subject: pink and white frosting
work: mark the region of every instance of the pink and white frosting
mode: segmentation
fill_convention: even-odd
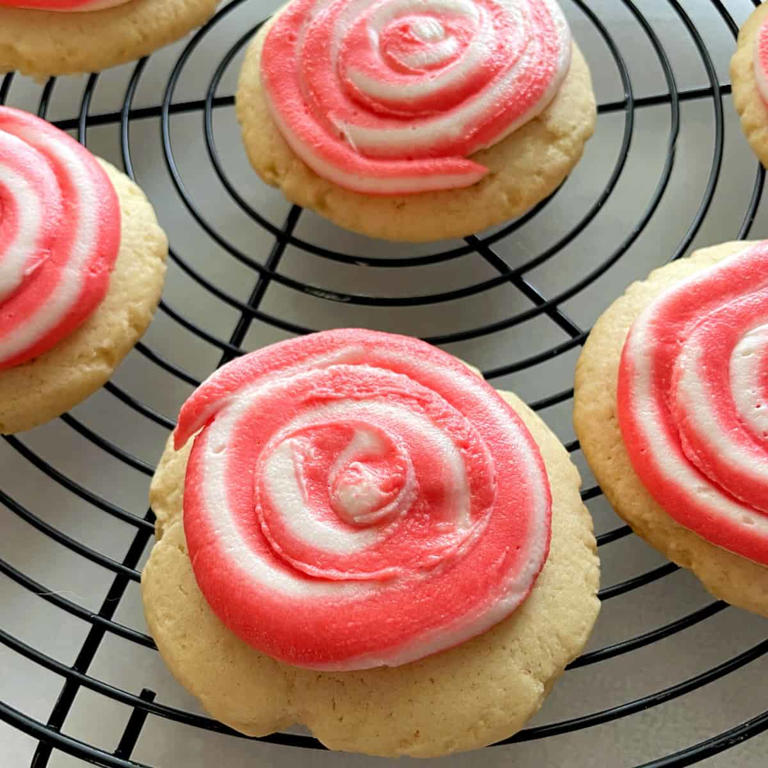
[[[68,135],[43,120],[25,112],[0,106],[0,370],[20,364],[50,349],[84,322],[103,299],[120,244],[120,209],[115,191],[105,172],[90,152]]]
[[[130,0],[0,0],[0,7],[6,6],[32,10],[36,10],[58,12],[79,12],[99,10],[123,4]]]
[[[271,114],[282,135],[297,155],[319,175],[347,189],[373,195],[394,195],[471,186],[489,171],[468,157],[479,150],[493,145],[539,114],[554,97],[570,67],[571,37],[566,20],[555,0],[294,0],[278,16],[265,40],[261,56],[261,76]]]
[[[618,384],[618,415],[624,442],[636,473],[654,498],[674,519],[712,543],[757,562],[768,565],[768,240],[734,255],[666,290],[636,319],[623,349]]]
[[[551,502],[549,482],[539,449],[521,420],[495,390],[451,356],[416,339],[363,330],[335,330],[276,344],[234,361],[210,377],[183,406],[174,437],[177,450],[196,434],[187,469],[183,505],[184,528],[194,575],[209,605],[226,626],[256,649],[294,666],[338,670],[400,665],[453,646],[483,632],[510,614],[528,595],[549,551]]]
[[[768,103],[768,17],[766,17],[759,30],[755,41],[754,50],[753,66],[757,88],[763,100]]]

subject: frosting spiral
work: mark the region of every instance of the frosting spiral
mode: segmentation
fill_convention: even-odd
[[[623,349],[618,384],[618,415],[624,442],[634,467],[644,485],[668,514],[712,543],[768,566],[768,240],[749,248],[681,282],[663,293],[636,319]]]
[[[264,42],[261,58],[261,76],[273,120],[293,151],[318,174],[347,189],[368,194],[393,195],[470,186],[485,175],[488,169],[468,158],[472,153],[495,144],[541,112],[555,95],[570,66],[571,40],[567,22],[555,0],[294,0],[277,17]]]
[[[0,370],[22,363],[48,350],[83,323],[104,297],[120,245],[120,209],[115,191],[105,172],[87,149],[63,132],[31,114],[7,107],[0,107]]]
[[[33,10],[39,10],[61,12],[74,12],[99,10],[123,4],[130,0],[0,0],[0,7],[7,6]]]
[[[196,581],[213,611],[239,637],[268,655],[294,665],[320,669],[353,669],[402,664],[455,645],[488,629],[512,612],[528,595],[548,553],[551,506],[548,478],[538,447],[511,407],[487,384],[450,355],[415,339],[362,330],[335,330],[276,344],[234,361],[210,377],[183,405],[174,438],[177,450],[197,432],[187,467],[183,506],[184,528]]]

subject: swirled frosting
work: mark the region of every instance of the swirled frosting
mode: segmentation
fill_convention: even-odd
[[[21,8],[31,10],[35,10],[59,12],[78,12],[99,10],[123,4],[131,0],[0,0],[0,7],[4,6]]]
[[[120,240],[120,209],[115,191],[105,172],[90,152],[65,133],[31,114],[7,107],[0,107],[0,370],[22,363],[48,350],[83,323],[103,299],[108,287],[109,276],[117,257]]]
[[[618,415],[624,442],[634,468],[646,488],[672,518],[714,544],[768,566],[768,242],[761,242],[679,283],[662,293],[635,321],[623,349],[618,384]]]
[[[555,0],[294,0],[278,16],[265,39],[261,57],[261,77],[273,119],[293,151],[318,174],[347,189],[368,194],[393,195],[470,186],[486,175],[488,169],[468,157],[479,150],[493,145],[539,114],[554,97],[570,66],[571,38],[567,23]]]
[[[538,447],[514,411],[490,386],[450,355],[415,339],[362,330],[336,330],[276,344],[232,362],[213,375],[184,403],[174,438],[177,449],[197,433],[187,467],[183,505],[184,528],[195,577],[208,603],[225,625],[258,650],[292,665],[321,669],[354,669],[403,664],[455,645],[488,629],[512,612],[528,595],[548,553],[551,505],[549,482]]]

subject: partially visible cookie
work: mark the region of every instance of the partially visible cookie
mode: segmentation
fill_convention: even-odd
[[[748,247],[748,242],[730,242],[696,251],[691,257],[678,260],[653,271],[646,280],[632,284],[623,295],[612,304],[595,324],[576,367],[575,381],[574,422],[583,452],[604,493],[619,515],[628,522],[637,533],[674,562],[693,571],[707,589],[717,597],[737,606],[768,616],[768,568],[758,563],[713,544],[674,520],[653,498],[636,473],[622,437],[617,410],[617,386],[621,354],[631,326],[643,310],[657,297],[681,281],[705,270]]]
[[[599,568],[591,519],[579,496],[580,478],[565,449],[543,422],[514,395],[501,393],[527,427],[541,453],[552,493],[552,520],[550,553],[528,596],[514,612],[486,632],[447,650],[402,665],[340,671],[323,671],[292,666],[259,652],[222,623],[203,596],[191,563],[184,525],[192,525],[189,506],[182,522],[182,504],[191,443],[178,450],[168,443],[153,480],[150,499],[157,518],[157,540],[142,576],[142,594],[148,626],[166,663],[178,680],[198,698],[213,717],[248,735],[264,735],[298,722],[305,725],[329,748],[390,757],[405,755],[428,757],[476,748],[512,735],[536,712],[565,666],[582,651],[599,610],[598,589]],[[223,374],[209,393],[219,392],[218,386],[232,386]],[[205,396],[201,412],[210,413],[211,401]],[[203,486],[194,480],[195,498]],[[210,438],[215,452],[218,438]]]
[[[54,347],[31,361],[0,371],[0,433],[6,434],[27,430],[46,422],[75,406],[103,385],[149,325],[161,294],[164,281],[167,240],[157,221],[153,208],[138,186],[110,164],[100,161],[117,193],[122,217],[120,249],[105,298],[85,323]]]
[[[758,88],[755,67],[755,49],[761,28],[768,18],[768,4],[760,4],[751,14],[739,32],[736,50],[731,60],[730,69],[733,104],[741,119],[741,127],[751,147],[764,166],[768,166],[768,107]]]
[[[542,112],[496,144],[473,155],[470,159],[489,169],[489,173],[470,187],[389,196],[366,194],[348,190],[317,174],[295,154],[281,134],[270,113],[261,76],[262,49],[274,17],[258,33],[248,49],[239,79],[236,106],[246,151],[253,167],[265,182],[279,188],[290,201],[313,210],[344,228],[366,235],[392,240],[418,242],[458,237],[474,233],[523,213],[557,188],[580,159],[585,143],[593,133],[596,120],[596,108],[589,70],[577,45],[573,45],[570,68],[553,99]]]
[[[176,40],[202,24],[213,14],[218,0],[129,0],[123,4],[100,10],[76,12],[56,12],[0,6],[0,72],[15,71],[40,79],[53,75],[91,73],[140,58]]]

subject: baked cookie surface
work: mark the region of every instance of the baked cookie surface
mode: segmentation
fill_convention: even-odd
[[[164,280],[167,239],[158,223],[151,205],[137,185],[107,162],[100,161],[118,195],[122,220],[120,249],[105,298],[89,318],[75,331],[47,352],[28,362],[0,371],[0,433],[6,434],[27,430],[50,420],[73,407],[102,386],[148,327],[160,297]]]
[[[269,112],[260,77],[261,50],[270,22],[262,27],[248,49],[239,79],[236,107],[247,154],[255,170],[266,183],[280,188],[290,201],[313,210],[342,227],[369,236],[398,241],[424,242],[469,235],[519,215],[546,197],[558,187],[581,157],[586,140],[593,134],[596,120],[596,107],[588,67],[578,47],[574,45],[571,67],[556,96],[542,113],[490,148],[476,153],[470,158],[489,169],[489,174],[471,187],[396,196],[374,196],[349,191],[317,175],[292,151],[279,132]]]
[[[329,748],[392,757],[402,755],[430,757],[479,747],[514,734],[536,712],[565,665],[582,651],[597,616],[599,568],[591,519],[579,496],[580,479],[564,448],[541,420],[514,396],[504,393],[539,445],[549,477],[553,496],[551,552],[529,597],[516,612],[489,631],[447,651],[398,667],[342,672],[319,672],[285,665],[253,649],[225,627],[208,606],[197,585],[189,559],[181,520],[184,478],[191,442],[178,452],[167,446],[152,484],[151,503],[157,517],[157,540],[142,577],[142,593],[148,626],[166,663],[179,681],[198,698],[213,717],[249,735],[262,735],[302,722]]]
[[[622,349],[634,320],[657,296],[676,283],[746,248],[749,242],[730,242],[696,251],[691,257],[672,262],[652,272],[646,280],[634,283],[597,321],[577,364],[575,377],[574,422],[583,452],[599,484],[617,513],[632,526],[635,532],[677,564],[691,570],[713,595],[735,605],[768,617],[768,568],[710,543],[674,520],[653,498],[636,475],[623,441],[617,415],[617,380]]]
[[[734,106],[740,117],[742,129],[751,147],[763,165],[768,167],[768,107],[761,96],[756,83],[754,67],[754,47],[761,26],[768,16],[768,5],[762,4],[753,11],[739,32],[736,51],[731,59],[730,72],[732,83],[732,94]]]
[[[213,14],[218,0],[130,0],[122,5],[95,11],[65,13],[0,7],[0,72],[15,70],[39,79],[47,76],[96,72],[116,65],[135,60],[176,40],[202,24]]]

